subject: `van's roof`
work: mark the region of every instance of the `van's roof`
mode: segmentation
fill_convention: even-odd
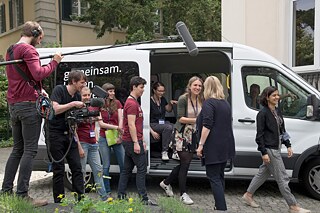
[[[99,49],[104,49],[101,51],[130,50],[152,50],[179,49],[183,49],[187,51],[185,46],[183,42],[169,42],[167,43],[148,43],[144,44],[120,46],[115,48],[110,45],[102,46],[83,46],[73,47],[51,48],[38,48],[40,56],[47,56],[56,52],[68,53],[78,51],[86,51],[90,52],[90,50]],[[262,61],[268,61],[281,66],[280,62],[271,56],[257,49],[244,45],[235,43],[225,42],[195,42],[197,47],[199,48],[199,52],[201,52],[201,49],[205,49],[212,48],[217,50],[222,49],[229,49],[232,54],[232,58],[235,60],[243,60],[248,59]]]
[[[85,46],[73,47],[51,48],[39,48],[37,49],[41,57],[49,56],[56,52],[60,52],[63,54],[76,52],[81,51],[85,51],[89,54],[82,54],[75,56],[79,60],[88,60],[88,55],[90,54],[94,54],[94,58],[98,59],[102,57],[95,57],[95,54],[99,54],[103,53],[109,55],[117,55],[122,59],[126,51],[147,50],[153,50],[163,52],[170,52],[170,49],[178,51],[178,52],[183,51],[187,53],[187,49],[183,42],[170,42],[168,43],[150,43],[134,45],[127,45],[123,44],[123,46],[114,48],[110,45],[102,46]],[[230,55],[233,60],[241,60],[262,61],[272,63],[277,66],[281,67],[287,70],[290,74],[296,78],[302,78],[291,70],[284,67],[278,60],[266,53],[255,48],[240,44],[227,42],[195,42],[197,47],[199,48],[199,52],[203,51],[218,50],[230,52]],[[301,81],[308,87],[314,91],[314,93],[319,94],[319,92],[313,87],[306,83],[307,82]],[[129,52],[130,58],[139,58],[139,54]],[[50,62],[49,58],[41,60],[43,65]],[[102,51],[92,51],[97,49]]]

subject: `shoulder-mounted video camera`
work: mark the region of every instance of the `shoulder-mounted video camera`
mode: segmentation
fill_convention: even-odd
[[[91,98],[90,102],[85,103],[86,105],[85,107],[78,109],[74,109],[70,110],[67,114],[67,118],[68,122],[73,123],[78,123],[85,122],[95,117],[99,116],[100,111],[98,110],[91,110],[93,109],[88,107],[100,108],[103,107],[105,103],[105,99],[108,97],[108,93],[100,87],[95,85],[91,92],[98,98]]]

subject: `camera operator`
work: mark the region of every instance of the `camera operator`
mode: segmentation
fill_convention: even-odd
[[[43,30],[37,22],[29,21],[23,25],[20,40],[9,48],[6,57],[6,61],[20,59],[24,61],[19,64],[11,64],[6,66],[6,73],[8,80],[8,84],[7,99],[9,106],[10,117],[12,126],[12,134],[14,142],[13,150],[6,164],[5,173],[1,193],[13,194],[13,183],[19,166],[20,166],[16,194],[17,196],[22,197],[31,202],[35,206],[40,206],[47,205],[47,200],[31,198],[28,194],[29,184],[34,158],[37,154],[38,144],[41,128],[41,116],[37,113],[36,103],[39,93],[46,94],[42,88],[41,81],[50,75],[56,68],[62,59],[61,54],[55,54],[52,61],[48,64],[44,66],[40,65],[39,55],[35,48],[36,45],[40,44],[44,36]]]
[[[99,144],[97,143],[98,135],[96,131],[95,124],[95,117],[88,117],[86,121],[80,122],[77,126],[77,134],[79,146],[78,145],[81,162],[82,170],[84,177],[86,173],[86,167],[87,161],[91,168],[94,178],[95,183],[95,187],[102,200],[103,201],[107,200],[110,196],[106,191],[103,180],[103,170],[100,157],[99,150]],[[84,103],[90,102],[91,93],[89,87],[83,87],[81,91],[81,96]],[[92,112],[97,111],[99,116],[100,111],[98,107],[89,106],[87,110]]]
[[[77,199],[80,200],[81,196],[84,192],[84,181],[81,166],[78,145],[74,138],[75,134],[68,124],[67,115],[68,110],[75,108],[83,108],[85,105],[81,100],[80,90],[85,86],[87,78],[83,72],[79,71],[71,71],[69,74],[68,85],[57,85],[52,92],[51,98],[55,112],[55,117],[49,121],[49,137],[50,151],[53,159],[57,161],[61,160],[66,153],[66,159],[72,174],[72,185],[73,189],[72,191],[77,193]],[[65,169],[64,160],[58,162],[53,161],[52,165],[53,175],[53,197],[55,203],[60,203],[62,198],[65,196],[64,185],[64,177]],[[70,149],[68,150],[70,144]]]

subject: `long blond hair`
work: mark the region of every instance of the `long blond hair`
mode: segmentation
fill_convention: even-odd
[[[207,99],[211,98],[220,99],[224,99],[225,97],[223,90],[223,87],[220,81],[217,77],[213,76],[208,76],[205,81],[204,84],[204,98]]]

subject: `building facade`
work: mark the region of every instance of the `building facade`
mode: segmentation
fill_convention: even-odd
[[[316,0],[222,0],[222,40],[244,44],[265,51],[298,73],[317,89],[320,89],[320,21],[320,1]]]
[[[45,46],[49,44],[58,44],[64,47],[73,46],[84,46],[88,45],[92,46],[97,45],[103,45],[114,44],[116,40],[125,41],[125,33],[117,30],[112,31],[111,33],[106,32],[104,36],[98,39],[96,34],[93,30],[94,26],[87,23],[80,23],[71,19],[71,15],[78,15],[83,14],[86,9],[89,5],[83,0],[0,0],[0,55],[4,56],[7,48],[14,43],[20,38],[21,28],[24,23],[25,22],[30,20],[39,22],[43,29],[44,29],[45,35],[42,46]]]

